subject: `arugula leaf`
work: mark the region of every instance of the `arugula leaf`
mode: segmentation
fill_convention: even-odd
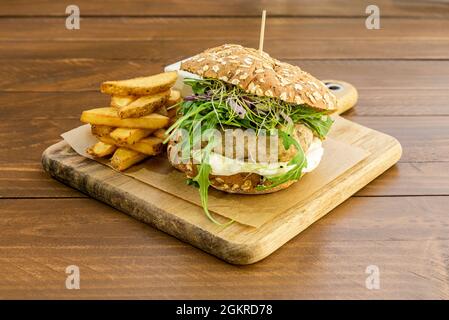
[[[214,218],[210,213],[208,209],[208,191],[210,184],[209,176],[212,168],[211,167],[207,160],[206,162],[201,163],[198,167],[198,173],[192,180],[198,184],[202,207],[207,217],[214,223],[221,226],[227,226],[233,223],[235,220],[231,220],[225,223],[221,223]]]
[[[186,183],[187,185],[191,185],[197,188],[199,188],[199,184],[195,181],[192,179],[188,178],[187,180],[186,178]]]
[[[272,183],[267,186],[261,185],[257,186],[255,190],[266,190],[280,185],[289,181],[295,180],[296,181],[300,179],[303,170],[307,165],[307,160],[304,152],[301,146],[296,139],[291,136],[291,130],[288,132],[286,132],[279,130],[278,133],[282,140],[285,149],[288,150],[292,145],[296,148],[297,152],[293,158],[288,162],[288,165],[294,165],[294,168],[281,175],[269,177],[265,178]]]
[[[197,80],[188,78],[184,80],[184,83],[190,86],[191,86],[192,90],[195,94],[204,94],[208,86],[208,84]]]

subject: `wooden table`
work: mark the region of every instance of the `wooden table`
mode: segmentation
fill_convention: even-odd
[[[82,17],[80,30],[66,30],[65,25],[65,7],[73,1],[39,1],[5,0],[0,2],[0,234],[0,298],[218,298],[316,299],[321,298],[377,299],[392,298],[449,298],[449,4],[442,2],[377,0],[381,13],[381,30],[365,29],[365,8],[371,1],[321,1],[304,0],[264,1],[178,1],[108,1],[76,0]],[[227,264],[51,179],[41,168],[40,157],[43,150],[60,139],[60,134],[78,125],[81,109],[107,105],[108,99],[98,91],[101,81],[155,73],[167,64],[213,46],[228,42],[257,47],[261,8],[268,9],[265,50],[277,58],[299,65],[319,78],[335,78],[353,83],[360,90],[359,106],[345,114],[347,118],[397,137],[405,150],[400,162],[332,212],[262,262],[242,267]],[[67,265],[78,265],[81,272],[81,290],[65,289]],[[365,285],[368,265],[378,266],[380,273],[380,290],[368,290]]]

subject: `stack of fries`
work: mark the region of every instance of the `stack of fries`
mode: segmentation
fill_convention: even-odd
[[[92,133],[99,139],[97,143],[87,149],[88,153],[96,157],[106,157],[111,156],[111,165],[116,169],[122,171],[150,156],[159,155],[163,150],[163,141],[165,137],[165,130],[174,120],[176,116],[176,106],[181,100],[180,92],[171,88],[177,80],[177,72],[168,72],[147,77],[143,77],[119,81],[106,81],[101,86],[101,92],[111,95],[111,107],[99,108],[83,111],[80,121],[91,124]]]

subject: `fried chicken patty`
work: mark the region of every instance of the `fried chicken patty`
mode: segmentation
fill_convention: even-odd
[[[261,135],[249,134],[245,130],[230,128],[226,128],[223,130],[217,130],[221,135],[221,148],[214,148],[214,152],[233,159],[244,160],[244,161],[249,160],[256,162],[287,162],[293,158],[297,151],[293,145],[287,150],[284,146],[282,139],[279,136],[277,143],[274,143],[273,147],[277,147],[277,158],[272,158],[276,156],[276,153],[271,154],[271,150],[270,137],[266,135]],[[308,127],[303,124],[296,124],[293,131],[293,136],[295,140],[299,142],[304,152],[306,152],[313,140],[314,134]],[[176,138],[172,144],[176,144],[180,142]],[[265,145],[261,145],[261,139],[265,139]],[[207,144],[207,142],[202,142],[203,149]],[[261,154],[264,150],[266,154]],[[228,142],[232,139],[232,143]]]

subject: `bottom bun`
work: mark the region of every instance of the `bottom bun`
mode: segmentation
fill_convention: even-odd
[[[287,188],[297,181],[289,181],[275,187],[262,190],[257,190],[257,186],[269,186],[270,182],[266,180],[264,182],[261,175],[254,173],[240,173],[226,176],[220,175],[210,175],[209,179],[212,187],[218,190],[230,193],[239,194],[266,194],[276,192]],[[188,178],[194,178],[197,174],[197,165],[192,165],[191,163],[183,164],[176,164],[170,163],[178,170],[185,173]]]

